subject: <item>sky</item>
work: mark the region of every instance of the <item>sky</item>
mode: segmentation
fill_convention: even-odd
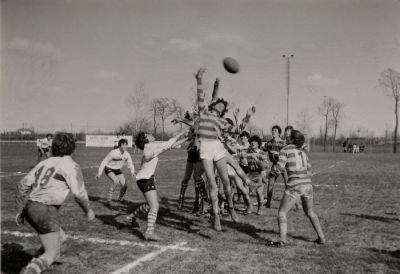
[[[14,130],[23,126],[32,126],[41,131],[96,129],[112,130],[131,119],[133,111],[126,105],[127,97],[133,93],[138,82],[143,82],[145,90],[152,98],[167,97],[178,99],[188,109],[196,83],[192,73],[201,66],[208,67],[203,79],[209,88],[205,91],[209,97],[215,77],[222,79],[220,95],[239,106],[242,115],[249,106],[256,105],[257,111],[252,121],[255,125],[268,131],[274,123],[286,126],[286,62],[282,54],[294,54],[290,67],[289,124],[295,124],[302,112],[309,112],[312,133],[317,134],[324,120],[316,112],[324,97],[332,97],[345,104],[339,134],[346,134],[359,128],[367,129],[377,135],[383,135],[386,128],[394,128],[394,100],[384,96],[378,81],[382,71],[390,67],[400,72],[400,0],[276,0],[272,1],[216,0],[122,0],[118,1],[88,0],[2,0],[1,5],[1,105],[0,131]],[[223,69],[222,60],[228,56],[234,57],[240,63],[240,73],[231,75]]]

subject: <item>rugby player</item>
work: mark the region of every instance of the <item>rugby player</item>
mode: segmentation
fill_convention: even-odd
[[[291,208],[295,205],[297,199],[301,199],[304,211],[318,236],[316,243],[323,244],[326,242],[319,220],[313,209],[313,190],[311,178],[311,166],[307,152],[300,148],[305,144],[305,138],[303,134],[296,130],[292,130],[290,135],[286,139],[287,144],[280,152],[278,161],[271,170],[271,176],[277,176],[286,170],[288,178],[285,191],[281,202],[278,214],[278,220],[280,237],[279,241],[275,242],[267,240],[268,245],[272,244],[279,247],[284,246],[287,242],[287,214]]]
[[[135,179],[135,170],[133,162],[131,156],[127,150],[128,146],[128,141],[125,139],[120,139],[118,142],[118,148],[112,150],[108,154],[102,161],[98,170],[98,173],[95,178],[99,179],[104,171],[107,177],[111,180],[111,184],[108,192],[106,205],[110,205],[112,201],[113,194],[118,184],[122,185],[121,186],[118,202],[123,202],[123,198],[126,192],[127,188],[125,177],[121,170],[122,166],[127,163],[132,175],[134,181]]]
[[[16,216],[17,225],[21,225],[26,220],[35,229],[39,236],[44,253],[37,258],[32,259],[28,265],[23,269],[21,273],[26,274],[41,273],[47,270],[53,262],[59,258],[61,244],[65,241],[66,236],[60,225],[60,221],[58,211],[61,206],[70,192],[74,195],[76,201],[86,214],[89,221],[95,219],[95,214],[91,209],[80,166],[70,157],[76,147],[75,139],[72,134],[66,133],[57,133],[52,144],[52,156],[36,165],[21,181],[17,183],[17,190],[16,201],[18,212]]]

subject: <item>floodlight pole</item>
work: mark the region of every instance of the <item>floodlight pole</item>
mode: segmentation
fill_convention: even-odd
[[[293,54],[289,55],[285,55],[285,54],[281,56],[286,59],[287,71],[286,79],[287,95],[287,120],[286,126],[290,125],[289,124],[289,103],[290,85],[290,59],[294,57],[294,55]]]

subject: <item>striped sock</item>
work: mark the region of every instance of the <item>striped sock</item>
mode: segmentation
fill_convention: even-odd
[[[123,185],[120,191],[119,197],[119,201],[121,201],[123,198],[127,190],[127,185],[125,185],[127,184]]]
[[[110,186],[107,197],[107,201],[111,202],[112,200],[113,194],[116,187],[116,185],[113,181],[112,184]]]
[[[200,180],[196,181],[195,182],[195,188],[198,189],[198,190],[200,194],[201,199],[207,201],[209,201],[207,191],[205,185],[205,183],[203,179]]]
[[[157,212],[149,211],[147,219],[147,225],[146,234],[152,234],[154,231],[155,224],[157,217]]]
[[[148,204],[146,203],[141,204],[138,208],[135,209],[135,210],[132,214],[134,218],[138,217],[138,216],[140,213],[145,214],[149,212],[150,210],[150,208]]]
[[[25,267],[21,273],[24,274],[37,274],[41,273],[47,269],[48,269],[49,266],[47,262],[44,258],[38,257],[40,258],[35,258]]]

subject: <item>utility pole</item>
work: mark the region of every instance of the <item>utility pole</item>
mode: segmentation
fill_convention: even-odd
[[[289,55],[285,55],[285,54],[281,56],[286,59],[287,71],[286,79],[287,95],[287,122],[286,124],[288,127],[289,123],[289,103],[290,85],[290,58],[291,60],[294,56],[293,54]]]

